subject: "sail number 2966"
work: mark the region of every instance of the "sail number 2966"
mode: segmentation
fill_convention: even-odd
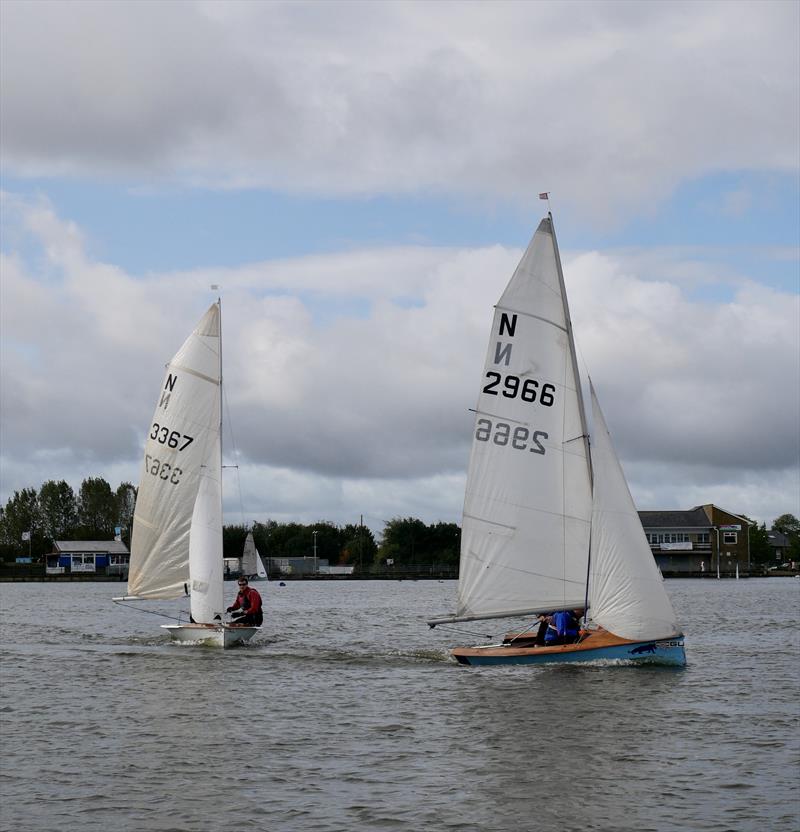
[[[504,422],[494,422],[485,418],[479,418],[476,423],[475,440],[486,442],[491,441],[495,444],[501,446],[509,445],[515,449],[543,455],[545,454],[545,447],[540,441],[548,439],[548,434],[543,431],[532,431],[527,427],[521,425],[514,427]]]
[[[522,379],[515,375],[507,375],[503,377],[499,372],[489,371],[485,374],[488,381],[481,390],[485,393],[491,395],[501,395],[506,398],[512,399],[518,397],[523,401],[532,403],[538,400],[539,404],[548,407],[552,406],[554,402],[555,385],[548,383],[543,384],[540,389],[538,380],[530,378]]]

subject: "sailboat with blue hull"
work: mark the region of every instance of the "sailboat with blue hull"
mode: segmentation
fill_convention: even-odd
[[[463,511],[458,595],[455,614],[429,620],[429,626],[471,621],[545,615],[560,610],[579,611],[584,621],[577,642],[541,646],[531,629],[509,634],[501,643],[453,648],[454,659],[466,665],[539,664],[607,661],[685,665],[684,639],[640,522],[593,386],[589,381],[592,429],[590,434],[559,252],[551,216],[544,217],[495,309],[494,320],[479,393]]]

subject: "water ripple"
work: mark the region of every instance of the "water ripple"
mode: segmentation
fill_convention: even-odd
[[[618,666],[461,668],[447,652],[464,637],[424,627],[424,617],[452,606],[453,582],[301,582],[266,594],[269,613],[263,632],[249,645],[229,652],[174,644],[158,629],[159,619],[108,603],[108,584],[2,584],[2,754],[0,827],[28,832],[109,832],[214,832],[228,828],[274,829],[278,832],[341,832],[347,830],[414,832],[516,832],[543,827],[594,832],[795,832],[799,827],[793,775],[798,766],[798,642],[795,623],[800,581],[771,579],[742,581],[671,581],[666,584],[689,636],[687,669]],[[769,640],[746,636],[754,620]]]

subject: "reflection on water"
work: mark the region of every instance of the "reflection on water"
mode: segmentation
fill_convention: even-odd
[[[110,603],[111,584],[2,584],[2,828],[39,832],[55,829],[196,832],[235,828],[339,832],[343,830],[524,830],[550,827],[569,830],[797,830],[797,645],[795,621],[800,582],[788,578],[738,581],[670,581],[666,583],[687,634],[688,668],[591,666],[463,668],[448,659],[448,647],[472,641],[443,629],[427,630],[423,618],[451,608],[454,582],[300,582],[267,589],[268,618],[256,641],[231,651],[175,644],[159,630],[160,618]],[[491,622],[497,636],[509,622]]]

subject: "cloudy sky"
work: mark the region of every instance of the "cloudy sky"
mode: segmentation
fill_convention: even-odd
[[[222,287],[229,459],[241,468],[226,473],[226,520],[364,521],[376,531],[392,516],[459,522],[471,427],[493,307],[546,207],[536,196],[550,190],[581,359],[592,375],[639,509],[679,509],[709,502],[768,523],[784,511],[800,515],[800,89],[798,2],[745,2],[160,2],[4,2],[0,6],[2,202],[0,499],[49,479],[136,481],[144,439],[166,363]]]

